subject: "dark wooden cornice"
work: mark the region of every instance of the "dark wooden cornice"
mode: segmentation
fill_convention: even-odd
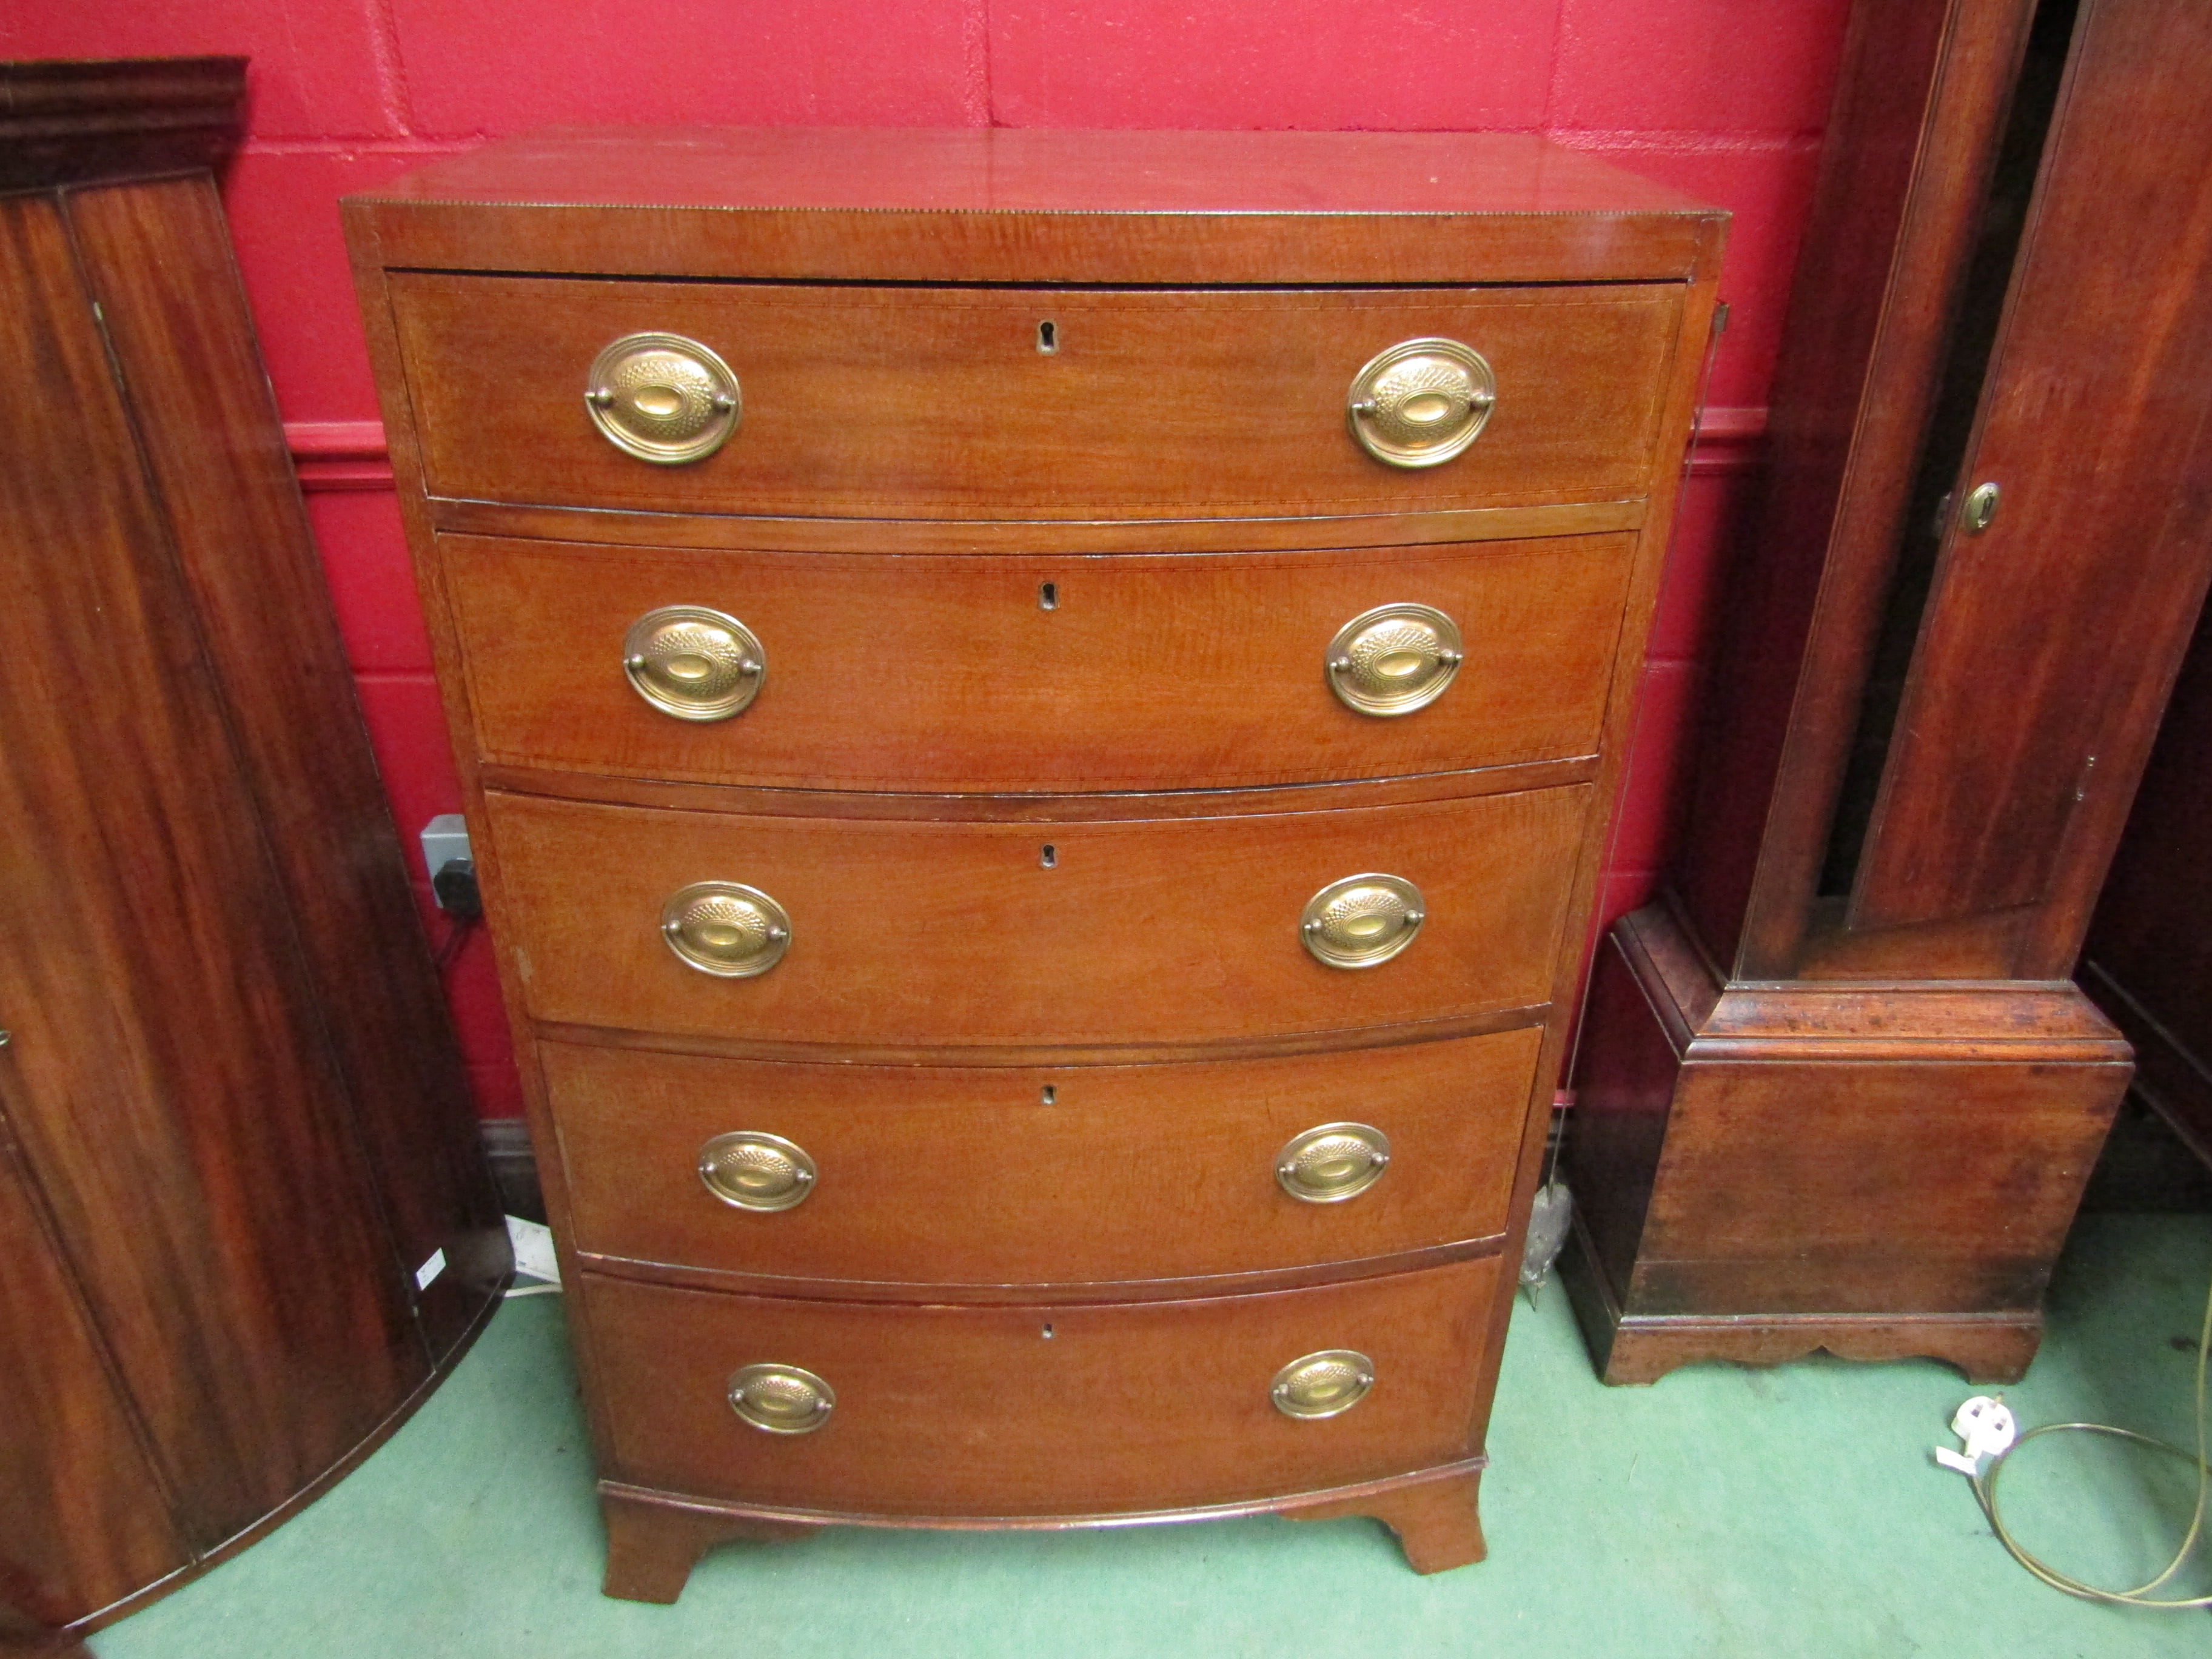
[[[212,167],[235,146],[241,128],[246,59],[240,56],[90,61],[47,60],[0,64],[0,191],[13,191]]]

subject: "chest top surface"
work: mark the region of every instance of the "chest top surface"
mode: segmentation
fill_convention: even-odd
[[[375,228],[383,264],[433,267],[864,280],[1219,283],[1360,283],[1698,280],[1716,270],[1725,215],[1667,188],[1530,134],[1198,132],[948,130],[593,128],[551,130],[501,141],[352,198],[349,210]]]

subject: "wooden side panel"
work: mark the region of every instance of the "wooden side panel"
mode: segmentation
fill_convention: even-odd
[[[1213,788],[1407,775],[1595,754],[1634,545],[1627,536],[1299,554],[939,557],[662,552],[447,536],[440,541],[467,655],[471,701],[486,763],[659,779],[800,787],[978,793]],[[714,608],[742,620],[760,640],[768,671],[758,696],[739,716],[714,723],[682,720],[647,705],[622,671],[624,632],[649,610],[678,604]],[[1340,627],[1379,605],[1408,601],[1441,609],[1460,626],[1467,659],[1437,701],[1409,714],[1378,718],[1349,708],[1333,694],[1323,666]]]
[[[1340,1262],[1501,1234],[1540,1031],[1530,1028],[1468,1040],[1283,1060],[1185,1065],[983,1068],[757,1063],[558,1043],[540,1045],[571,1204],[571,1243],[581,1252],[761,1275],[960,1288],[1185,1279]],[[805,1202],[781,1213],[745,1212],[716,1200],[696,1172],[702,1145],[732,1129],[775,1133],[805,1148],[820,1173]],[[1343,1202],[1301,1202],[1278,1185],[1275,1157],[1294,1134],[1351,1118],[1388,1136],[1391,1162],[1374,1187]]]
[[[1779,1042],[1768,1060],[1686,1065],[1676,1092],[1662,1170],[1625,1302],[1638,1315],[1916,1314],[2036,1310],[2130,1068],[2120,1061],[2076,1065],[1892,1059],[1847,1063],[1794,1055]]]
[[[2085,952],[2084,988],[2113,1016],[2138,1050],[2137,1086],[2175,1121],[2208,1162],[2212,1162],[2212,860],[2205,857],[2205,839],[2212,820],[2212,610],[2201,618],[2093,921]]]
[[[395,271],[389,279],[429,494],[516,502],[680,512],[907,518],[1189,518],[1256,513],[1345,513],[1623,499],[1645,495],[1685,289],[1679,283],[1492,289],[1133,292],[562,281]],[[717,453],[690,465],[659,466],[621,453],[592,428],[583,398],[592,360],[612,340],[638,331],[683,334],[720,353],[741,384],[742,425]],[[1439,466],[1403,471],[1368,457],[1345,428],[1351,386],[1364,362],[1392,344],[1436,335],[1460,340],[1489,360],[1498,383],[1496,409],[1471,450]],[[1040,351],[1038,329],[1053,321],[1056,349]]]
[[[2212,198],[2200,185],[2212,168],[2212,108],[2202,94],[2212,53],[2212,12],[2191,0],[2089,0],[2083,17],[1969,457],[1954,495],[1991,481],[2003,491],[1995,523],[1980,536],[1949,530],[1852,899],[1850,923],[1862,930],[1958,918],[2073,896],[2081,908],[2052,928],[2045,961],[2016,967],[2021,978],[2064,972],[2124,812],[2212,568]]]
[[[190,1556],[172,1523],[166,1495],[146,1456],[88,1316],[14,1156],[4,1121],[0,1121],[0,1329],[15,1336],[0,1343],[0,1401],[3,1401],[7,1431],[0,1434],[0,1603],[52,1627],[70,1624],[185,1565]],[[0,1104],[11,1091],[12,1080],[0,1073]]]
[[[1771,471],[1751,562],[1741,574],[1678,884],[1698,933],[1725,965],[1740,952],[1743,976],[1781,977],[1793,970],[1858,711],[1860,693],[1960,283],[1973,252],[1975,218],[2002,131],[2006,99],[2034,9],[2033,0],[1863,0],[1856,6],[1772,398]]]
[[[1132,1305],[921,1308],[722,1296],[588,1277],[581,1284],[600,1340],[596,1358],[613,1430],[612,1478],[681,1493],[833,1511],[951,1516],[1151,1511],[1311,1491],[1450,1463],[1474,1453],[1468,1405],[1477,1370],[1491,1360],[1484,1332],[1501,1268],[1494,1258],[1382,1279],[1263,1296]],[[763,1433],[737,1418],[724,1398],[731,1372],[758,1361],[804,1366],[837,1394],[829,1423],[805,1436]],[[1304,1354],[1352,1349],[1374,1363],[1371,1394],[1336,1418],[1297,1421],[1273,1407],[1268,1387],[1278,1369]]]
[[[1639,936],[1625,919],[1600,945],[1578,1041],[1578,1066],[1573,1079],[1575,1104],[1562,1157],[1581,1229],[1612,1295],[1617,1299],[1634,1273],[1658,1167],[1664,1150],[1680,1063],[1664,1018],[1653,1000],[1667,1002],[1668,988],[1656,973],[1638,971]],[[1666,1008],[1680,1022],[1680,1010]]]
[[[419,1295],[424,1331],[436,1356],[447,1354],[506,1277],[510,1260],[448,1014],[430,961],[240,287],[213,181],[204,176],[72,191],[66,210],[132,409],[228,720],[264,826],[283,897],[300,921],[300,941],[351,1097],[354,1119],[395,1233],[400,1267],[409,1273],[441,1249],[449,1270]]]
[[[219,698],[202,669],[188,602],[151,501],[64,228],[51,203],[22,198],[0,206],[0,351],[18,370],[0,380],[0,422],[9,433],[0,538],[11,598],[0,611],[0,993],[15,1036],[4,1054],[16,1135],[197,1543],[212,1543],[266,1513],[363,1438],[426,1372],[424,1356],[349,1127],[348,1102],[323,1031]],[[71,392],[62,421],[47,388]]]
[[[1204,1043],[1353,1029],[1547,1004],[1589,788],[1571,787],[1404,806],[1179,820],[1054,825],[810,819],[645,810],[490,793],[487,797],[500,942],[515,958],[531,1015],[549,1022],[761,1041],[945,1048]],[[778,966],[752,979],[715,979],[682,963],[659,934],[663,903],[683,887],[708,880],[743,883],[775,897],[791,917],[790,949]],[[1427,921],[1401,955],[1350,971],[1322,965],[1300,944],[1301,908],[1329,882],[1370,871],[1401,875],[1422,890]]]

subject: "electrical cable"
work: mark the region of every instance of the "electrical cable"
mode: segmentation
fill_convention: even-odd
[[[2031,1430],[1992,1459],[1985,1471],[1972,1477],[1974,1492],[1999,1541],[2026,1570],[2049,1586],[2079,1598],[2106,1604],[2172,1610],[2212,1607],[2212,1594],[2188,1598],[2157,1598],[2149,1595],[2172,1579],[2191,1559],[2205,1531],[2209,1496],[2212,1498],[2212,1468],[2207,1468],[2207,1350],[2212,1350],[2212,1285],[2209,1287],[2197,1344],[2194,1390],[2195,1454],[2146,1434],[2106,1425],[2077,1422],[2047,1425]],[[2181,1544],[2166,1568],[2151,1580],[2126,1591],[2101,1589],[2058,1571],[2026,1549],[2014,1538],[2001,1516],[1996,1497],[1999,1473],[2021,1449],[2038,1437],[2067,1432],[2088,1433],[2141,1445],[2196,1464],[2197,1492],[2191,1525]]]
[[[477,917],[459,916],[449,921],[445,937],[434,957],[436,969],[442,973],[450,968],[465,947],[478,924]]]

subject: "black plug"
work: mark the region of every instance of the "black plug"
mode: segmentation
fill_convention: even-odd
[[[448,860],[433,875],[431,885],[438,905],[457,921],[480,920],[484,911],[472,860],[456,859]]]

